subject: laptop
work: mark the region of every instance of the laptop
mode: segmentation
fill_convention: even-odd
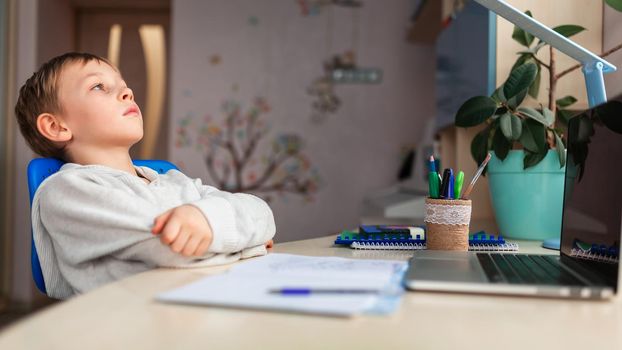
[[[500,253],[436,251],[415,251],[404,279],[405,286],[411,290],[498,294],[587,299],[609,299],[617,292],[622,218],[622,114],[603,116],[602,111],[622,110],[622,102],[611,101],[585,112],[571,119],[568,124],[567,162],[564,191],[563,212],[560,253],[556,255],[544,255]]]

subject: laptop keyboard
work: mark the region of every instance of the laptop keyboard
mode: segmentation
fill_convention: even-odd
[[[563,268],[557,258],[553,256],[540,255],[516,254],[476,253],[477,257],[487,276],[490,282],[495,283],[524,284],[553,285],[571,285],[584,286],[585,284]]]

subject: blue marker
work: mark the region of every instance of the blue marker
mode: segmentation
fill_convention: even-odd
[[[447,192],[447,199],[454,199],[454,191],[455,179],[453,169],[450,168],[450,174],[448,187]]]

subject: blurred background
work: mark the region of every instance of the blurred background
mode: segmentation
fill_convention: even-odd
[[[19,88],[43,62],[68,51],[83,51],[106,57],[119,67],[144,114],[145,138],[131,150],[134,158],[170,160],[188,175],[225,190],[251,192],[267,200],[274,210],[277,226],[276,243],[335,234],[363,223],[420,222],[422,197],[425,190],[423,160],[434,153],[446,166],[458,166],[468,174],[476,167],[469,153],[469,143],[476,130],[455,129],[453,125],[454,112],[467,97],[490,93],[505,80],[520,48],[511,38],[512,26],[467,0],[0,0],[0,326],[53,302],[35,290],[30,271],[30,225],[26,167],[33,156],[16,128],[13,110]],[[530,9],[546,25],[577,23],[589,29],[572,38],[594,52],[604,52],[622,41],[622,14],[594,0],[540,1],[508,1],[522,10]],[[479,184],[472,197],[481,204],[474,208],[473,219],[492,219],[487,187]],[[576,109],[587,107],[582,76],[578,70],[563,88],[579,98]],[[612,97],[622,94],[622,76],[617,72],[606,76],[607,92]],[[606,59],[622,67],[622,53],[616,52]],[[560,57],[559,66],[573,64]]]

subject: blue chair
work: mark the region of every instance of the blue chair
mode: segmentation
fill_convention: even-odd
[[[46,178],[55,173],[61,168],[64,162],[58,159],[52,158],[37,158],[30,161],[27,172],[30,201],[31,206],[36,191],[39,186]],[[42,293],[47,294],[39,259],[33,237],[31,240],[31,265],[33,278],[37,287]],[[163,160],[133,160],[135,166],[146,166],[158,172],[158,173],[163,174],[172,169],[179,170],[176,166],[170,162]],[[33,234],[31,228],[31,235]]]

